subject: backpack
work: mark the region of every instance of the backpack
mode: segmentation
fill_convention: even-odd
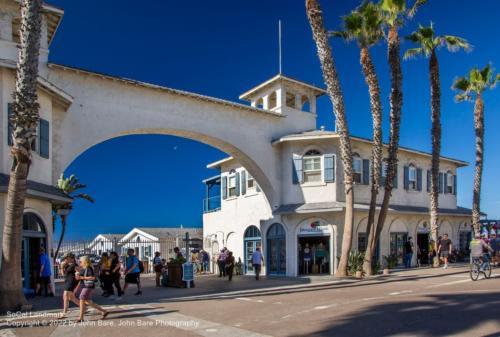
[[[144,265],[142,261],[138,259],[138,265],[139,271],[140,273],[144,273]]]

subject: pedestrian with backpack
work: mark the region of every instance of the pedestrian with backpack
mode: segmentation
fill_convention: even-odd
[[[101,312],[102,316],[101,318],[105,319],[109,313],[109,312],[104,309],[100,306],[96,304],[92,301],[92,296],[95,286],[96,277],[93,269],[91,265],[91,262],[88,256],[82,256],[80,259],[80,271],[75,274],[75,279],[81,283],[82,289],[80,295],[80,312],[79,319],[75,322],[83,322],[84,316],[86,310],[86,306],[90,306]]]
[[[123,290],[124,294],[127,288],[128,288],[129,284],[137,284],[137,291],[134,295],[142,295],[140,280],[141,266],[143,271],[143,266],[141,262],[135,254],[134,249],[127,249],[126,265],[126,269],[124,273],[125,277],[125,282]]]

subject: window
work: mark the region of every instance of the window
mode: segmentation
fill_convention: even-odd
[[[230,176],[229,175],[228,188],[228,192],[229,197],[233,197],[236,196],[236,176],[234,175]]]
[[[361,252],[365,252],[367,247],[367,234],[363,232],[359,232],[358,235],[358,251]]]
[[[254,189],[255,187],[255,180],[251,174],[250,173],[246,173],[248,174],[247,179],[247,189]]]
[[[409,185],[409,189],[413,190],[417,190],[417,170],[415,166],[411,165],[409,167],[409,174],[408,179]]]
[[[354,182],[357,183],[361,183],[362,181],[362,159],[356,154],[354,154],[353,161],[353,174]]]
[[[309,150],[305,155],[303,159],[303,164],[304,182],[317,182],[322,180],[321,173],[321,156],[319,151],[315,150]]]
[[[448,171],[446,176],[447,176],[446,192],[450,194],[453,194],[454,192],[454,175],[449,171]]]

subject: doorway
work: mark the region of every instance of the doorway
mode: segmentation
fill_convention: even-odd
[[[255,274],[252,261],[253,252],[255,252],[257,248],[261,248],[261,233],[259,229],[255,226],[249,226],[245,232],[244,237],[244,273],[249,275],[253,275]]]
[[[397,264],[399,265],[403,265],[404,261],[404,245],[407,240],[408,234],[409,233],[397,232],[393,232],[391,233],[390,234],[390,251],[391,255],[395,255],[397,258]]]
[[[299,275],[318,274],[330,274],[330,262],[329,264],[330,249],[329,244],[330,240],[330,236],[298,236],[298,265]]]
[[[35,289],[36,285],[37,276],[39,273],[40,268],[39,263],[39,251],[41,247],[46,248],[46,232],[44,223],[36,214],[30,212],[23,214],[23,233],[21,259],[21,268],[23,288],[28,289]]]
[[[430,264],[429,257],[429,234],[427,233],[417,233],[417,257],[420,264],[421,265],[428,265]]]
[[[285,231],[282,225],[278,223],[274,223],[269,229],[267,233],[267,264],[268,268],[267,272],[271,275],[281,275],[286,274],[286,236]]]

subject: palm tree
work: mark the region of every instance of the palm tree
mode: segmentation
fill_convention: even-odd
[[[343,18],[344,30],[330,33],[335,37],[340,37],[347,41],[355,40],[360,48],[360,61],[365,80],[368,87],[372,115],[373,131],[371,183],[371,195],[368,219],[367,224],[367,233],[375,229],[373,225],[375,217],[377,196],[379,192],[382,162],[383,141],[382,138],[382,107],[380,95],[380,87],[375,68],[369,49],[384,37],[383,22],[379,6],[371,2],[366,2]],[[368,244],[366,252],[363,268],[368,275],[372,275],[372,258],[374,250]]]
[[[404,58],[407,59],[419,55],[423,55],[429,58],[429,70],[431,94],[431,120],[432,124],[431,131],[432,152],[431,169],[430,175],[431,179],[430,188],[430,221],[431,235],[433,242],[437,242],[438,232],[438,208],[439,188],[438,184],[441,142],[441,114],[440,107],[441,91],[439,73],[439,65],[436,51],[445,45],[451,51],[455,51],[459,49],[469,49],[470,47],[466,40],[456,36],[445,35],[436,37],[432,22],[429,27],[419,26],[418,30],[406,37],[406,39],[419,45],[419,47],[408,49],[405,53]]]
[[[385,222],[386,218],[395,178],[397,170],[401,115],[403,101],[401,60],[400,51],[400,40],[398,30],[403,24],[405,18],[412,18],[420,6],[424,4],[427,0],[416,0],[411,7],[407,8],[407,0],[381,0],[379,4],[384,17],[384,22],[388,29],[387,39],[388,43],[388,61],[390,69],[391,81],[390,108],[390,124],[387,165],[385,183],[384,194],[375,230],[368,233],[368,244],[374,252],[379,237]]]
[[[489,63],[481,70],[475,67],[465,76],[454,80],[452,88],[460,92],[456,96],[456,102],[475,100],[474,107],[474,124],[476,143],[476,156],[473,195],[472,222],[476,233],[480,232],[480,200],[482,173],[483,169],[484,145],[484,109],[483,92],[487,89],[493,89],[500,78],[500,73],[494,75],[494,71]]]
[[[86,193],[81,193],[77,191],[86,188],[86,185],[79,182],[79,180],[74,174],[69,177],[65,178],[62,173],[57,182],[56,187],[74,200],[78,199],[82,199],[94,203],[94,199]],[[73,201],[68,203],[60,204],[53,204],[52,208],[53,216],[53,223],[55,223],[55,220],[58,214],[61,219],[61,232],[57,248],[54,255],[54,262],[57,257],[65,234],[66,226],[66,221],[68,213],[73,209]]]
[[[352,243],[354,197],[353,184],[352,152],[348,126],[345,110],[342,91],[335,66],[331,49],[329,43],[327,31],[325,30],[321,8],[317,0],[306,0],[306,11],[316,45],[319,59],[321,64],[323,78],[327,88],[327,92],[333,105],[336,125],[339,136],[341,156],[343,166],[344,184],[345,193],[346,197],[345,216],[341,255],[338,268],[336,274],[339,276],[347,276],[348,258]]]
[[[41,31],[42,9],[42,0],[23,0],[21,6],[20,47],[17,66],[15,91],[13,95],[13,114],[10,121],[13,125],[13,132],[12,137],[13,143],[11,154],[13,158],[8,189],[4,226],[3,231],[2,262],[0,276],[0,311],[17,310],[25,303],[21,275],[21,260],[22,226],[28,174],[31,161],[31,149],[30,145],[35,138],[39,117],[39,106],[37,102],[37,82]]]

